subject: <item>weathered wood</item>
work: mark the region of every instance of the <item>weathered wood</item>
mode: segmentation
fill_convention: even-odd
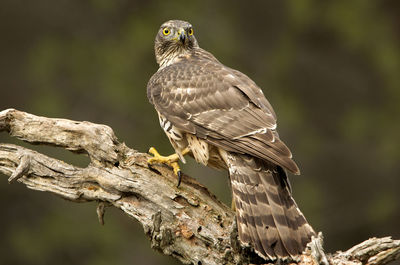
[[[184,176],[181,186],[176,188],[176,178],[167,166],[155,165],[149,168],[147,163],[148,155],[140,153],[119,142],[110,127],[91,123],[41,117],[12,109],[0,111],[0,131],[6,131],[12,136],[31,143],[58,146],[74,152],[88,154],[91,162],[86,168],[80,168],[20,146],[8,144],[0,144],[0,171],[9,177],[9,182],[17,181],[24,184],[31,189],[50,192],[75,202],[98,201],[99,205],[97,209],[99,220],[102,224],[105,207],[111,206],[117,207],[142,224],[144,231],[149,237],[153,248],[167,255],[171,255],[186,264],[246,264],[250,262],[256,263],[260,261],[249,247],[243,247],[238,244],[233,211],[222,203],[203,186],[188,176]],[[388,238],[370,239],[346,251],[325,256],[322,250],[322,238],[316,238],[303,256],[299,257],[299,264],[313,264],[329,262],[333,264],[384,264],[398,258],[400,254],[400,241]]]

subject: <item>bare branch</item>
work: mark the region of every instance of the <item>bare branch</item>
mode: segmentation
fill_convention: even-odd
[[[338,264],[346,262],[352,262],[352,264],[371,264],[369,265],[386,264],[400,258],[400,240],[394,240],[389,237],[385,237],[383,238],[372,238],[365,241],[355,246],[344,252],[337,252],[333,259],[332,258],[333,263]]]
[[[11,109],[0,112],[0,131],[8,131],[11,136],[16,137],[24,141],[36,144],[45,144],[63,147],[68,150],[78,153],[87,153],[90,157],[92,163],[114,163],[120,160],[124,145],[119,144],[113,131],[109,126],[95,124],[85,121],[79,122],[63,119],[50,119]]]
[[[235,264],[260,263],[260,259],[255,255],[249,247],[245,248],[238,243],[233,211],[219,201],[203,186],[188,176],[184,176],[182,186],[176,187],[176,178],[171,170],[164,166],[156,166],[149,168],[147,164],[148,155],[140,153],[127,147],[118,141],[110,127],[91,123],[41,117],[12,109],[0,111],[0,131],[6,131],[11,135],[29,143],[54,145],[79,153],[87,153],[92,161],[87,168],[76,167],[26,148],[9,144],[0,144],[0,171],[9,177],[9,182],[16,181],[24,184],[31,189],[50,192],[74,202],[99,201],[97,211],[100,223],[103,223],[105,207],[112,206],[119,208],[129,216],[139,221],[150,239],[152,247],[167,255],[173,256],[186,264]],[[333,264],[351,264],[355,263],[384,264],[398,258],[400,254],[400,242],[387,238],[378,239],[374,238],[366,241],[345,252],[339,252],[333,255],[327,255],[329,262]],[[326,258],[322,250],[322,238],[316,238],[309,248],[299,259],[301,264],[327,263]]]

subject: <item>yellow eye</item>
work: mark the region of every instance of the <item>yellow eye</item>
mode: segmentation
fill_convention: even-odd
[[[169,28],[164,28],[163,30],[163,34],[166,36],[170,34],[171,32]]]
[[[188,31],[188,34],[189,36],[193,35],[194,32],[192,28],[191,27]]]

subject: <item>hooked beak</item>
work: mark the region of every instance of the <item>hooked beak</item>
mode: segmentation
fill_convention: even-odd
[[[184,30],[181,30],[179,33],[178,40],[181,41],[182,44],[184,44],[186,40],[186,34]]]

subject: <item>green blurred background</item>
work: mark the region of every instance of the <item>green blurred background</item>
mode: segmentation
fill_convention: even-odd
[[[291,177],[295,197],[300,207],[316,230],[324,232],[326,250],[344,250],[370,237],[391,235],[400,239],[400,140],[400,2],[395,0],[373,1],[320,1],[314,0],[292,1],[176,1],[40,0],[34,1],[2,0],[0,6],[0,110],[12,107],[38,115],[90,121],[110,125],[122,142],[145,153],[149,146],[157,146],[163,154],[173,151],[159,126],[156,114],[146,97],[146,83],[157,68],[153,53],[153,41],[159,26],[168,19],[182,19],[192,22],[200,46],[211,52],[224,63],[249,75],[263,90],[277,112],[281,137],[291,149],[303,175]],[[0,264],[40,265],[45,264],[179,264],[173,259],[152,251],[140,225],[116,209],[106,211],[106,226],[98,225],[94,203],[79,204],[67,202],[53,195],[29,190],[17,183],[8,186],[6,176],[0,175]],[[206,185],[225,203],[230,204],[227,174],[207,169],[190,161],[183,170]],[[29,146],[32,148],[79,166],[86,166],[88,157],[51,147]],[[1,132],[0,142],[22,144]]]

